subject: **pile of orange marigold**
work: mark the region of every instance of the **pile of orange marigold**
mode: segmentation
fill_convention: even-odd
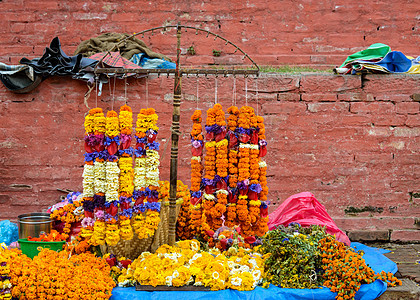
[[[320,240],[318,247],[321,253],[322,261],[322,267],[324,271],[323,277],[325,281],[323,285],[330,288],[332,292],[337,292],[336,300],[353,299],[356,293],[364,283],[371,283],[378,279],[382,280],[391,286],[401,285],[401,281],[396,278],[392,273],[387,273],[383,271],[379,274],[376,274],[366,263],[361,254],[355,252],[349,247],[340,242],[336,241],[333,236],[326,236],[324,239]]]
[[[113,280],[110,276],[110,268],[104,259],[96,257],[92,254],[86,253],[69,257],[69,253],[65,251],[57,252],[47,249],[43,249],[33,260],[22,254],[20,250],[3,250],[1,255],[7,259],[7,263],[10,267],[10,281],[13,285],[12,296],[18,299],[38,299],[42,300],[69,299],[109,299],[111,296],[111,292],[115,284]]]

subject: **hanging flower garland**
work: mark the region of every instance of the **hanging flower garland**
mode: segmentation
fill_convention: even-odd
[[[191,142],[192,146],[191,149],[192,153],[191,164],[191,208],[189,209],[190,215],[189,217],[190,221],[189,225],[191,233],[191,237],[200,234],[201,230],[202,198],[202,194],[201,187],[203,168],[202,161],[204,141],[203,142],[202,127],[201,123],[202,121],[202,114],[201,110],[195,110],[191,118],[193,125],[191,133]],[[184,202],[183,206],[186,204]]]
[[[103,113],[102,109],[98,108],[94,116],[94,132],[96,141],[96,145],[94,147],[95,152],[94,171],[94,197],[95,217],[94,232],[91,240],[94,245],[103,245],[105,242],[106,227],[104,210],[106,187],[106,161],[108,154],[105,149],[104,140],[106,129],[106,119]]]
[[[228,127],[228,131],[227,136],[229,140],[228,147],[228,160],[229,186],[228,203],[226,216],[227,216],[226,226],[233,228],[237,223],[237,216],[236,209],[237,195],[238,169],[238,140],[235,134],[235,131],[238,125],[239,110],[236,106],[232,106],[228,108],[229,117],[227,119]]]
[[[228,142],[226,138],[216,143],[216,174],[215,178],[217,191],[216,190],[217,199],[217,203],[214,207],[213,212],[213,218],[214,220],[213,225],[213,229],[216,230],[224,225],[224,215],[226,211],[227,202],[228,194],[227,188],[228,176]]]
[[[213,107],[207,110],[206,127],[206,140],[205,145],[206,153],[205,157],[204,166],[205,175],[203,179],[204,192],[203,197],[202,227],[202,229],[206,234],[204,235],[205,239],[209,241],[212,237],[214,233],[212,229],[213,225],[213,221],[212,210],[215,204],[215,197],[213,194],[215,191],[214,180],[216,173],[216,143],[214,140],[214,131],[211,130],[217,127],[216,122],[216,111]]]
[[[108,111],[106,118],[105,144],[107,153],[106,172],[106,184],[107,184],[105,196],[105,207],[106,235],[105,240],[108,245],[115,246],[118,242],[120,238],[118,224],[118,212],[119,202],[118,204],[119,178],[120,170],[118,166],[118,156],[116,156],[120,142],[119,137],[119,125],[118,114],[114,111]]]
[[[159,172],[160,158],[158,152],[159,148],[159,144],[156,140],[157,134],[159,129],[157,125],[158,116],[152,107],[147,109],[142,109],[138,115],[136,131],[136,137],[137,141],[135,153],[135,177],[134,179],[135,191],[134,195],[135,201],[134,209],[136,213],[133,223],[133,227],[140,239],[152,237],[160,221],[160,208],[158,187],[159,181]],[[146,216],[142,215],[146,211]]]
[[[124,183],[125,188],[119,190],[119,200],[120,206],[119,221],[120,237],[124,240],[131,240],[133,237],[133,230],[131,224],[131,220],[133,212],[131,207],[132,203],[132,198],[134,186],[132,182],[134,178],[134,171],[132,165],[132,160],[131,156],[133,152],[131,145],[132,123],[133,123],[132,110],[129,106],[123,105],[120,109],[119,117],[120,139],[119,152],[123,157],[123,171],[120,175],[120,181]]]
[[[252,109],[250,119],[251,135],[249,143],[250,155],[250,183],[248,191],[250,221],[255,233],[255,229],[260,216],[260,207],[261,203],[259,199],[258,200],[258,195],[261,191],[261,186],[259,183],[259,177],[260,173],[259,166],[259,157],[258,134],[258,121],[257,117]]]
[[[227,132],[226,127],[225,114],[220,104],[215,104],[213,108],[215,117],[215,124],[212,128],[208,128],[210,133],[214,133],[214,139],[216,143],[216,174],[214,178],[214,183],[216,187],[216,192],[217,202],[212,209],[211,214],[212,212],[213,225],[212,229],[216,230],[223,226],[224,224],[227,201],[228,165],[228,142],[226,138],[226,134]]]
[[[85,163],[82,178],[83,176],[83,197],[84,219],[82,225],[82,231],[81,233],[84,237],[89,239],[93,235],[94,213],[94,204],[93,200],[94,192],[94,168],[93,163],[95,159],[95,156],[93,148],[96,144],[95,145],[94,130],[94,116],[96,112],[96,109],[91,109],[85,118],[84,125],[85,129],[84,144],[85,151],[84,158]]]
[[[259,179],[258,179],[261,189],[259,194],[259,198],[261,202],[260,209],[260,218],[256,225],[256,235],[263,236],[268,230],[268,224],[267,226],[268,218],[268,209],[269,201],[267,201],[268,188],[267,183],[267,166],[266,162],[261,159],[266,155],[267,151],[266,147],[267,145],[265,134],[265,129],[264,120],[262,116],[257,116],[257,120],[259,144],[259,158],[260,156],[259,165]]]
[[[248,210],[248,195],[250,172],[250,167],[251,163],[250,158],[250,144],[248,144],[251,137],[251,118],[253,111],[252,107],[245,106],[240,109],[238,120],[238,128],[236,129],[236,133],[240,142],[238,153],[238,183],[237,185],[239,194],[237,204],[237,211],[238,221],[240,222],[241,232],[246,236],[254,235],[251,226],[251,217]]]

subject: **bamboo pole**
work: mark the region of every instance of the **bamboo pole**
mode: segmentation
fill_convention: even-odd
[[[173,109],[171,133],[171,150],[170,173],[170,182],[169,205],[169,231],[168,235],[169,239],[169,245],[175,245],[176,221],[177,218],[176,213],[176,198],[177,188],[178,154],[178,143],[180,132],[180,115],[181,93],[181,80],[179,64],[181,51],[180,46],[181,32],[181,28],[178,22],[177,33],[177,53],[176,68],[174,84]]]

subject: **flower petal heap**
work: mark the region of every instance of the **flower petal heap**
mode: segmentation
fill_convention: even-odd
[[[149,285],[156,286],[160,285],[173,286],[177,287],[187,285],[204,286],[209,287],[213,290],[220,290],[230,288],[238,290],[252,290],[262,281],[264,258],[260,254],[247,251],[242,248],[238,250],[228,251],[222,254],[218,249],[212,249],[208,252],[204,251],[200,251],[199,242],[195,240],[178,241],[176,246],[163,245],[154,254],[147,252],[142,253],[140,257],[131,264],[129,269],[125,269],[119,279],[126,281],[129,277],[131,282],[136,282],[142,285]]]
[[[16,249],[6,250],[0,254],[7,257],[7,266],[10,266],[10,281],[13,285],[12,292],[12,296],[17,299],[64,299],[106,300],[110,298],[112,290],[115,284],[110,276],[110,268],[104,259],[96,257],[90,253],[85,253],[78,255],[71,255],[65,251],[58,252],[43,248],[38,255],[31,259]]]

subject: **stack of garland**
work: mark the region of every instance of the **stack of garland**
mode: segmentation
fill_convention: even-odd
[[[246,106],[239,109],[233,106],[228,109],[229,116],[226,123],[225,114],[220,103],[207,111],[205,143],[203,141],[201,111],[196,110],[191,118],[193,122],[193,128],[191,132],[192,151],[191,168],[191,204],[189,210],[190,215],[188,229],[196,237],[202,237],[209,242],[210,247],[214,245],[215,233],[221,226],[233,227],[239,225],[241,229],[241,234],[249,244],[255,243],[255,237],[262,237],[268,230],[267,224],[268,218],[266,164],[261,158],[266,155],[265,129],[262,117],[255,115],[253,108]],[[204,165],[202,159],[203,153],[205,148]]]
[[[98,108],[91,109],[85,119],[85,163],[83,177],[83,198],[84,218],[82,222],[82,237],[87,239],[91,245],[101,245],[106,244],[112,246],[116,245],[120,239],[131,240],[135,231],[139,239],[152,237],[160,221],[159,184],[159,144],[156,140],[158,129],[156,125],[158,117],[153,108],[142,109],[138,115],[136,133],[136,149],[131,148],[133,116],[131,108],[125,105],[120,108],[119,116],[115,111],[109,111],[105,119],[102,109]],[[133,169],[133,153],[135,157],[135,166]]]

